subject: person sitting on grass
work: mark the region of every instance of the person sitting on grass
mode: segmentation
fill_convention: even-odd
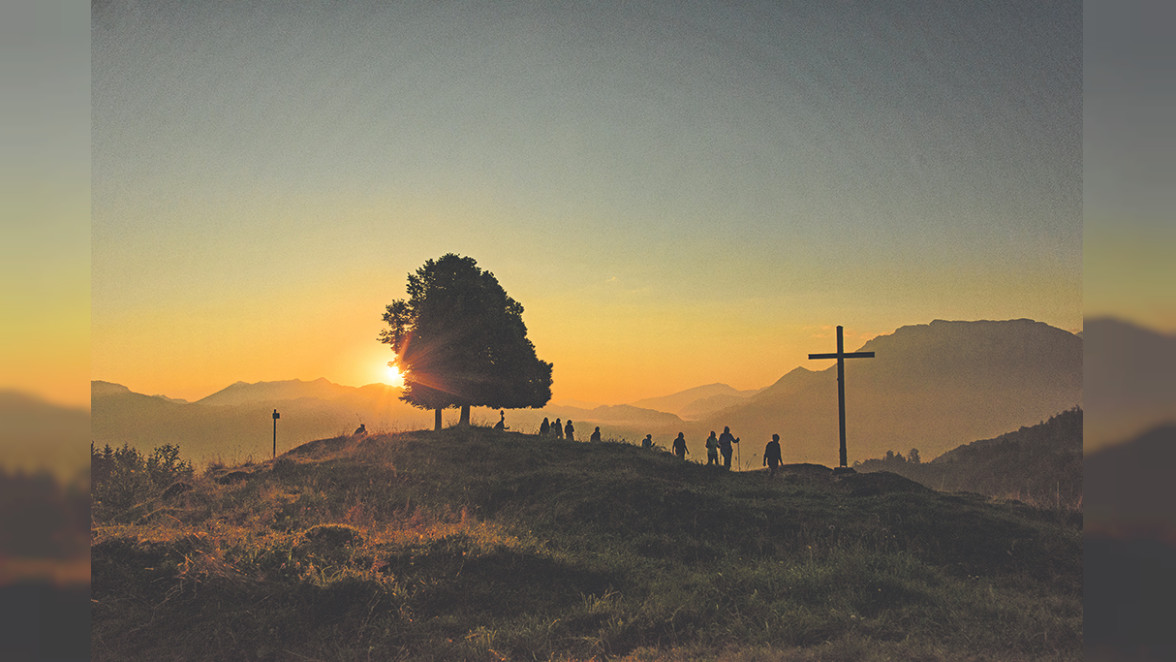
[[[594,432],[591,434],[590,439],[591,442],[601,442],[601,436],[600,427],[596,425]]]
[[[500,410],[500,419],[495,425],[493,429],[498,432],[502,432],[506,430],[505,421],[505,417],[504,410]]]
[[[366,429],[365,424],[361,423],[361,425],[357,428],[353,434],[353,436],[365,436],[367,433]]]

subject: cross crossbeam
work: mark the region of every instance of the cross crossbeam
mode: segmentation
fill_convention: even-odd
[[[836,329],[837,352],[831,353],[809,354],[809,359],[837,359],[837,365],[839,420],[840,454],[840,467],[847,467],[844,377],[844,360],[848,358],[871,358],[875,357],[875,352],[854,352],[848,353],[844,352],[843,327],[839,325]]]

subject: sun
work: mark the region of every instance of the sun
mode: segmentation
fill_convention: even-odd
[[[383,382],[391,386],[402,387],[404,383],[403,375],[394,362],[389,362],[386,364]]]

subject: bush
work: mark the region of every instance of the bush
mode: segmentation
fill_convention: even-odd
[[[91,492],[95,514],[107,514],[127,509],[161,493],[167,487],[177,480],[191,477],[194,472],[191,462],[180,459],[178,445],[165,444],[156,448],[147,457],[125,443],[122,448],[114,449],[107,445],[100,451],[91,445]]]

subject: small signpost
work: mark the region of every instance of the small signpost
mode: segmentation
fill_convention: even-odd
[[[275,408],[272,415],[273,421],[273,457],[276,458],[276,427],[277,421],[281,416]]]
[[[844,358],[871,358],[875,356],[874,352],[862,352],[844,353],[843,326],[837,326],[836,331],[837,353],[809,354],[809,359],[837,359],[837,367],[840,446],[840,467],[847,467],[845,409],[844,370]]]

